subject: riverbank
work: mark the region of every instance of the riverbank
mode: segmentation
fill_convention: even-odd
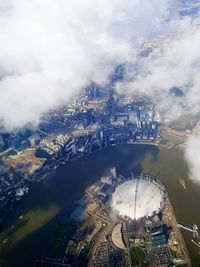
[[[122,145],[117,148],[114,147],[88,155],[74,162],[70,162],[65,165],[61,165],[56,169],[55,174],[43,183],[38,183],[31,185],[29,194],[24,197],[17,205],[16,208],[6,221],[6,225],[3,231],[0,235],[0,266],[6,267],[31,266],[26,264],[32,262],[35,258],[40,258],[51,239],[55,228],[56,220],[60,215],[69,212],[74,201],[80,197],[88,186],[93,183],[113,166],[116,166],[117,172],[124,175],[137,174],[143,170],[159,177],[166,186],[170,194],[170,197],[173,204],[178,222],[188,225],[195,223],[200,226],[200,207],[198,204],[200,200],[199,192],[200,188],[192,183],[188,178],[187,174],[188,170],[182,152],[177,148],[159,150],[158,147],[142,145]],[[197,267],[200,261],[197,247],[191,244],[191,235],[184,232],[183,235],[191,257],[192,262],[192,266]],[[22,222],[18,225],[8,238],[6,246],[2,243],[6,230],[13,225],[17,223],[18,219],[21,214],[25,215]],[[180,184],[179,176],[184,177],[187,185],[187,190],[184,190]],[[20,239],[18,235],[26,229],[28,229],[27,235]],[[40,222],[34,230],[33,225],[38,221]],[[24,258],[20,257],[23,252]]]

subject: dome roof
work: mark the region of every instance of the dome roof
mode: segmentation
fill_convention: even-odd
[[[150,181],[139,179],[134,179],[126,181],[118,186],[112,196],[111,207],[112,205],[113,210],[117,211],[119,215],[128,217],[132,219],[138,219],[145,216],[151,216],[154,211],[159,211],[161,206],[162,196],[161,191],[158,185]]]

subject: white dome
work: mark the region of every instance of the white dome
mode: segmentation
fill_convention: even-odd
[[[151,216],[154,211],[158,211],[161,205],[162,197],[159,187],[152,182],[140,179],[136,179],[132,180],[129,180],[123,183],[116,188],[112,196],[112,202],[111,204],[113,209],[118,212],[122,216],[127,216],[132,219],[138,219],[145,216]]]

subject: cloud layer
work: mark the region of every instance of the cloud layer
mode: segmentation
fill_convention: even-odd
[[[136,60],[136,64],[129,63],[131,64],[127,67],[125,80],[121,83],[117,84],[117,91],[131,95],[137,93],[151,97],[162,111],[169,113],[172,119],[175,120],[184,114],[196,114],[200,112],[200,55],[199,51],[200,43],[200,27],[199,20],[186,17],[187,18],[177,18],[177,17],[169,22],[170,32],[176,34],[171,37],[160,41],[162,44],[159,49],[154,49],[152,53],[145,57],[138,56]],[[189,166],[189,177],[195,182],[200,184],[200,158],[199,154],[200,144],[200,134],[195,132],[195,135],[191,136],[186,144],[185,153],[185,157]],[[181,91],[181,96],[176,96],[173,92],[172,88],[177,88]],[[135,65],[139,69],[135,73]]]
[[[138,70],[136,75],[132,69],[132,68],[126,70],[126,81],[118,84],[117,87],[118,90],[125,88],[126,92],[131,94],[136,92],[154,97],[162,105],[169,107],[170,101],[177,108],[182,108],[188,111],[193,111],[199,109],[200,99],[199,95],[200,79],[199,75],[200,71],[200,56],[199,52],[200,42],[200,27],[195,21],[188,19],[177,21],[179,31],[163,40],[157,40],[160,44],[160,48],[154,50],[148,57],[138,57],[137,62]],[[174,96],[174,94],[170,94],[170,89],[174,87],[179,88],[182,92],[182,97],[180,98]],[[173,20],[171,27],[175,24]],[[173,116],[177,116],[175,112]]]
[[[74,92],[79,90],[92,80],[102,82],[106,80],[114,65],[126,61],[134,56],[136,48],[147,38],[162,30],[164,23],[160,23],[160,17],[165,15],[167,1],[153,0],[154,6],[150,0],[143,3],[138,0],[84,0],[80,1],[64,0],[36,0],[32,1],[20,0],[0,0],[0,102],[0,119],[6,127],[15,127],[22,126],[28,122],[37,122],[43,113],[50,109],[66,102]]]
[[[132,61],[126,71],[126,80],[117,85],[117,91],[131,95],[137,93],[151,97],[162,111],[170,113],[171,118],[175,120],[184,114],[196,114],[200,112],[200,55],[199,51],[200,43],[200,27],[199,20],[195,19],[187,18],[178,19],[176,18],[169,23],[171,31],[173,29],[175,36],[160,49],[155,49],[148,57],[142,57],[138,56],[136,60],[137,63],[132,66]],[[200,158],[199,154],[200,146],[200,134],[195,132],[195,135],[191,136],[186,144],[185,153],[185,157],[189,166],[189,177],[195,182],[200,184]],[[181,96],[177,96],[173,93],[172,88],[177,88],[181,91]],[[135,73],[134,69],[136,64],[139,71]]]
[[[195,183],[200,184],[200,153],[199,155],[200,147],[200,136],[193,136],[191,137],[190,137],[187,143],[187,145],[185,153],[185,157],[188,163],[189,167],[189,176]]]
[[[23,126],[28,122],[37,123],[43,114],[50,109],[66,103],[74,93],[80,90],[92,80],[101,83],[105,82],[116,64],[127,62],[126,77],[125,81],[117,86],[119,90],[126,94],[142,93],[153,97],[159,104],[161,109],[170,110],[175,116],[185,110],[192,111],[199,111],[200,103],[199,91],[200,85],[200,56],[199,52],[200,42],[200,28],[197,22],[190,18],[178,18],[174,11],[173,16],[169,17],[168,7],[170,0],[151,0],[147,1],[135,0],[40,0],[29,1],[23,0],[0,0],[0,124],[8,129]],[[159,54],[156,50],[147,57],[141,57],[138,52],[142,44],[150,38],[163,34],[167,34],[173,32],[178,32],[178,37],[168,43]],[[198,169],[200,165],[200,158],[193,151],[200,146],[200,137],[195,137],[188,141],[186,156],[191,167],[191,177],[200,181]],[[169,92],[172,87],[182,88],[183,96],[179,99]],[[135,66],[139,68],[135,73]]]

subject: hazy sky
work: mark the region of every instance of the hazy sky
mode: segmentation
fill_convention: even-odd
[[[106,82],[110,73],[116,64],[128,62],[126,77],[122,84],[117,85],[118,90],[127,94],[138,92],[153,96],[158,102],[160,107],[170,107],[171,111],[175,116],[182,111],[183,106],[192,112],[200,109],[200,98],[199,94],[200,78],[200,29],[198,21],[188,17],[180,18],[174,9],[173,16],[168,10],[170,0],[79,0],[0,0],[0,122],[9,129],[22,126],[29,122],[37,123],[44,112],[67,102],[74,93],[80,90],[92,80],[99,83]],[[148,39],[161,34],[165,35],[172,32],[178,33],[178,38],[166,45],[160,54],[154,52],[144,59],[138,56],[142,44]],[[200,157],[197,152],[200,145],[199,136],[189,140],[186,152],[186,156],[189,161],[191,172],[191,177],[200,181]],[[169,94],[169,90],[174,86],[183,88],[184,96],[180,99]],[[134,77],[132,67],[136,63],[140,68],[139,75]],[[192,155],[196,155],[194,161]]]

